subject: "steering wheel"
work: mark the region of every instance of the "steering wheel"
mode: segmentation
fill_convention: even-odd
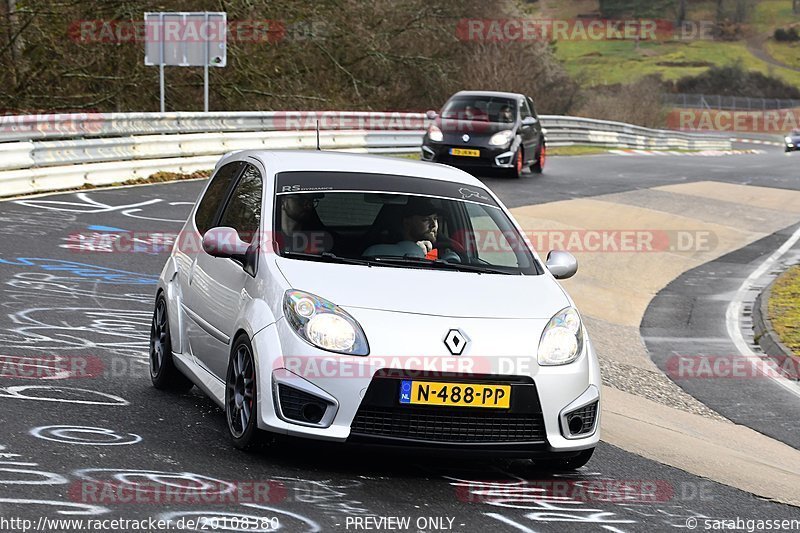
[[[451,239],[445,238],[437,239],[436,248],[442,250],[448,250],[453,252],[458,256],[459,262],[464,262],[467,257],[467,253],[465,247],[460,243]]]

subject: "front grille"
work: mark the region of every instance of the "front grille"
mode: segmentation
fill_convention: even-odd
[[[482,151],[480,157],[475,157],[453,156],[446,152],[441,153],[436,159],[437,162],[454,166],[467,166],[488,167],[492,167],[494,163],[494,158]]]
[[[443,412],[435,412],[431,409],[420,409],[397,407],[383,407],[363,406],[359,409],[351,428],[351,432],[358,435],[407,439],[432,442],[463,443],[485,443],[544,442],[546,438],[544,423],[541,413],[524,414],[511,414],[506,412],[486,413],[467,413],[450,410]]]
[[[581,417],[583,423],[581,429],[577,432],[571,432],[572,435],[579,435],[591,432],[594,427],[597,410],[598,402],[594,402],[583,407],[571,412],[567,415],[567,423],[569,424],[570,420],[577,416]]]

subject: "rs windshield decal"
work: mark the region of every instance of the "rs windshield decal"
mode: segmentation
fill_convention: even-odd
[[[486,190],[475,186],[466,186],[462,183],[444,181],[417,177],[377,174],[342,172],[321,172],[299,171],[279,173],[276,178],[276,195],[301,193],[349,191],[354,192],[374,192],[421,195],[457,200],[465,200],[494,207],[500,207]]]

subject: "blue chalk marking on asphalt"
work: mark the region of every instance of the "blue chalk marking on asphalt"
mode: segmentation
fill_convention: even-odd
[[[66,272],[81,278],[98,283],[119,284],[135,284],[148,285],[157,283],[158,276],[142,274],[77,262],[46,258],[17,258],[13,260],[0,259],[0,264],[19,266],[33,266],[49,272]]]
[[[98,225],[90,225],[87,229],[91,231],[106,232],[113,232],[117,233],[120,232],[124,233],[128,231],[126,230],[114,227]]]

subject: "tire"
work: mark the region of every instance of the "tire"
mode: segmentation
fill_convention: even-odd
[[[591,458],[595,449],[596,448],[589,448],[591,449],[584,450],[571,457],[561,457],[555,456],[544,461],[541,464],[545,469],[555,471],[566,471],[579,469],[587,464]]]
[[[519,147],[515,155],[514,160],[514,164],[513,168],[508,171],[508,177],[515,179],[521,178],[524,167],[524,153],[522,147]]]
[[[545,166],[546,160],[546,146],[543,141],[537,153],[537,158],[536,162],[532,165],[531,170],[534,174],[542,174]]]
[[[225,387],[225,411],[227,425],[231,439],[235,447],[244,450],[249,450],[263,442],[261,431],[257,428],[258,412],[258,395],[254,356],[251,343],[246,335],[240,335],[235,341],[229,362]]]
[[[156,389],[177,392],[186,392],[193,387],[193,382],[180,372],[175,365],[172,356],[172,348],[167,305],[164,295],[160,293],[157,298],[151,326],[150,345],[150,365],[149,363],[151,381]]]

